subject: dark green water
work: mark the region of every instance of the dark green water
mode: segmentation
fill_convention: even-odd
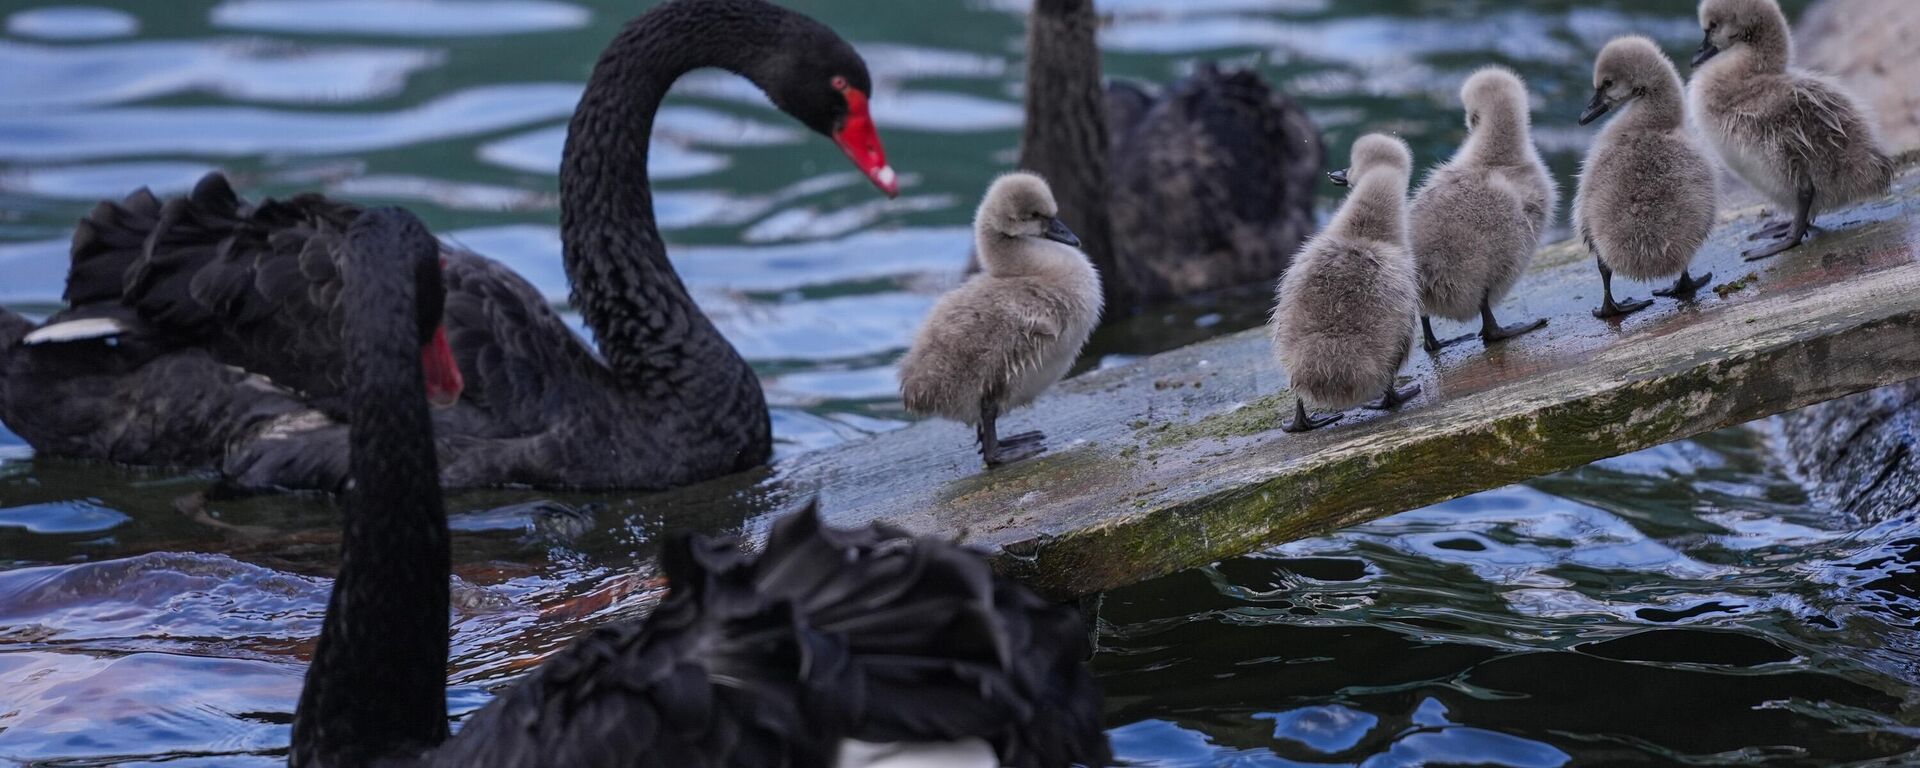
[[[1883,582],[1914,522],[1855,519],[1812,505],[1769,447],[1764,425],[1652,450],[1109,595],[1099,658],[1116,746],[1135,765],[1906,765],[1920,759],[1918,605]],[[0,59],[0,304],[43,312],[60,294],[67,229],[95,200],[144,184],[177,193],[205,169],[228,169],[250,195],[313,190],[414,207],[444,234],[511,264],[556,298],[562,296],[553,195],[561,129],[596,52],[636,3],[275,0],[120,2],[79,9],[5,0]],[[887,203],[849,171],[834,148],[787,121],[744,84],[716,74],[685,80],[662,118],[651,170],[673,257],[703,305],[765,376],[784,456],[900,425],[890,369],[918,319],[963,263],[973,199],[1012,158],[1019,116],[1021,1],[887,3],[813,0],[794,3],[854,40],[876,74],[876,118],[905,190]],[[202,479],[41,460],[0,431],[0,762],[60,765],[272,765],[278,757],[337,549],[333,511],[323,500],[270,498],[215,504],[210,515],[185,515],[172,504]],[[1466,72],[1489,61],[1515,66],[1533,85],[1538,140],[1566,185],[1589,133],[1575,126],[1592,53],[1613,34],[1648,33],[1682,54],[1697,38],[1688,3],[1261,0],[1114,0],[1105,39],[1110,73],[1162,81],[1209,57],[1255,63],[1309,106],[1337,157],[1361,130],[1399,131],[1427,164],[1448,153],[1464,131],[1451,95]],[[675,523],[638,513],[621,497],[598,498],[585,525],[520,508],[487,512],[509,496],[459,497],[453,704],[462,713],[588,624],[645,611],[650,544]],[[1144,316],[1098,342],[1100,364],[1254,322],[1262,307],[1200,307]]]

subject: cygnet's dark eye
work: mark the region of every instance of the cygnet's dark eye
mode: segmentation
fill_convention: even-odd
[[[1607,90],[1611,90],[1615,82],[1611,79],[1607,79],[1602,82],[1601,88],[1603,91]]]

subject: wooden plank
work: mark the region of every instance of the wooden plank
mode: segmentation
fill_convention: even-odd
[[[1499,314],[1505,322],[1548,316],[1548,328],[1484,353],[1476,340],[1444,351],[1437,361],[1416,349],[1402,379],[1422,383],[1423,395],[1397,413],[1356,412],[1334,427],[1301,436],[1277,429],[1293,402],[1262,328],[1071,379],[1034,406],[1002,420],[1002,433],[1044,429],[1053,448],[1044,458],[982,472],[968,427],[932,421],[786,461],[762,474],[636,500],[653,512],[728,526],[743,520],[740,509],[782,510],[817,492],[832,523],[846,526],[882,519],[916,532],[958,538],[995,553],[1001,568],[1061,597],[1113,588],[1326,531],[1920,376],[1920,263],[1916,263],[1920,177],[1909,164],[1891,196],[1822,217],[1833,232],[1773,260],[1748,265],[1738,255],[1763,219],[1759,205],[1729,211],[1694,267],[1715,274],[1713,287],[1691,306],[1664,300],[1616,325],[1590,317],[1601,287],[1590,257],[1577,243],[1545,248]],[[1642,298],[1652,286],[1627,283],[1616,294]],[[765,528],[766,513],[749,513],[747,528]]]

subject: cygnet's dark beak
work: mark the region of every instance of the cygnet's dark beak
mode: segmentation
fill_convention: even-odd
[[[1081,245],[1081,241],[1064,223],[1057,218],[1050,218],[1047,228],[1043,234],[1045,238],[1076,248]]]
[[[1345,187],[1349,186],[1348,169],[1340,169],[1326,173],[1330,182],[1338,186]]]
[[[1578,123],[1584,126],[1599,118],[1610,110],[1611,106],[1607,102],[1604,90],[1597,88],[1592,98],[1579,117]]]
[[[1692,60],[1692,66],[1698,67],[1719,53],[1720,49],[1712,43],[1712,30],[1707,30],[1701,45]]]

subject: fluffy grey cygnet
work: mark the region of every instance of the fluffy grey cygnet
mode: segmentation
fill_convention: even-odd
[[[1470,337],[1441,341],[1432,332],[1430,315],[1465,321],[1478,316],[1483,326],[1478,336],[1488,345],[1536,330],[1547,324],[1545,319],[1501,327],[1491,308],[1504,298],[1521,276],[1550,224],[1557,206],[1558,190],[1531,139],[1527,87],[1516,73],[1501,67],[1485,67],[1468,78],[1461,90],[1470,135],[1451,160],[1433,170],[1415,194],[1411,209],[1411,246],[1419,265],[1424,346],[1431,353]]]
[[[1028,404],[1067,373],[1099,319],[1103,303],[1100,280],[1073,234],[1057,217],[1058,207],[1046,182],[1035,174],[1016,172],[999,177],[989,188],[975,216],[976,248],[985,269],[937,302],[901,364],[899,373],[904,404],[913,413],[937,415],[976,427],[981,455],[989,468],[1043,453],[1044,437],[1039,431],[998,438],[995,421],[1005,411]]]
[[[1380,410],[1395,408],[1420,392],[1418,384],[1396,391],[1394,379],[1409,353],[1419,310],[1418,270],[1407,242],[1406,194],[1411,170],[1411,152],[1403,141],[1380,133],[1361,137],[1352,148],[1349,169],[1328,174],[1335,184],[1351,185],[1351,191],[1324,231],[1305,242],[1280,282],[1270,324],[1273,343],[1297,398],[1294,417],[1282,427],[1289,432],[1305,432],[1340,420],[1340,414],[1318,418],[1307,414],[1306,401],[1319,408],[1346,409],[1384,391],[1384,398],[1368,407]]]
[[[1599,133],[1583,164],[1574,204],[1575,228],[1594,253],[1603,282],[1603,304],[1593,312],[1599,318],[1620,317],[1650,306],[1651,300],[1616,301],[1610,290],[1615,271],[1633,280],[1653,280],[1679,274],[1672,286],[1654,293],[1688,301],[1713,278],[1711,272],[1693,279],[1687,268],[1714,226],[1718,194],[1713,166],[1686,126],[1682,81],[1673,63],[1648,38],[1633,36],[1613,40],[1598,55],[1593,74],[1594,96],[1578,120],[1584,126],[1613,109],[1625,109]]]
[[[1767,258],[1796,247],[1805,239],[1818,212],[1889,192],[1895,167],[1883,146],[1873,121],[1851,93],[1827,78],[1792,67],[1793,51],[1788,21],[1775,0],[1703,0],[1698,13],[1706,37],[1693,61],[1695,69],[1690,85],[1690,107],[1697,127],[1733,172],[1777,204],[1795,211],[1792,220],[1768,226],[1752,238],[1781,237],[1777,242],[1745,253],[1748,261]]]

